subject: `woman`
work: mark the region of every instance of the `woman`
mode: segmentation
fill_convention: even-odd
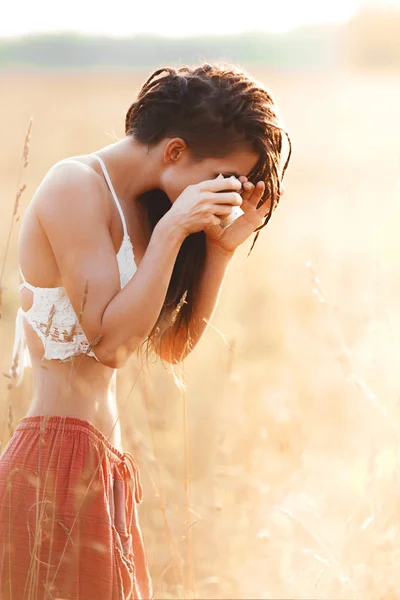
[[[21,307],[18,312],[12,374],[20,382],[23,366],[21,361],[26,338],[33,369],[33,395],[27,415],[21,420],[0,459],[0,596],[3,600],[24,598],[119,599],[152,598],[153,593],[137,512],[143,494],[134,456],[122,449],[114,386],[116,372],[143,343],[170,364],[182,361],[199,340],[214,309],[225,271],[237,247],[267,223],[281,195],[282,161],[282,132],[272,96],[259,84],[239,69],[206,64],[196,68],[158,69],[144,85],[126,115],[126,137],[96,152],[63,160],[52,167],[40,185],[23,218],[19,241]],[[232,209],[240,206],[244,214],[229,225]]]

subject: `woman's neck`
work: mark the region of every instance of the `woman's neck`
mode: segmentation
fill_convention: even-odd
[[[128,202],[134,201],[140,195],[148,191],[160,187],[159,167],[160,163],[159,152],[157,146],[149,152],[148,147],[140,143],[131,136],[127,136],[122,139],[114,143],[99,149],[98,154],[106,160],[108,170],[118,198],[122,199]]]

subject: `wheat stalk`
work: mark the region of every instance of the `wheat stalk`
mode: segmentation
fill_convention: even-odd
[[[19,173],[16,193],[11,220],[6,243],[6,247],[3,259],[0,275],[0,321],[2,318],[2,292],[4,288],[3,283],[3,279],[7,257],[9,250],[14,221],[14,219],[16,223],[19,219],[18,211],[20,199],[22,194],[26,190],[26,185],[21,183],[24,171],[27,167],[29,163],[29,150],[31,135],[31,131],[33,120],[31,117],[25,138]]]

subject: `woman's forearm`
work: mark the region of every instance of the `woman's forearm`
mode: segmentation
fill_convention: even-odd
[[[100,334],[100,341],[93,349],[98,359],[104,364],[114,367],[121,366],[134,351],[147,337],[153,328],[158,318],[164,303],[177,255],[185,237],[180,225],[165,215],[157,224],[153,231],[150,241],[139,267],[130,281],[110,302],[103,313]]]
[[[171,334],[169,344],[167,341],[167,350],[163,352],[162,358],[170,362],[177,362],[185,357],[196,345],[207,327],[207,323],[211,318],[218,301],[227,267],[232,258],[234,253],[229,253],[219,249],[214,243],[207,241],[205,266],[201,278],[197,295],[194,300],[193,315],[190,327],[190,345],[186,345],[186,332],[178,333],[175,337]]]

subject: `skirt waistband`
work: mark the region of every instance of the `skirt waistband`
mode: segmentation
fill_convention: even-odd
[[[37,415],[33,416],[27,416],[22,418],[15,429],[15,433],[27,430],[37,430],[56,431],[58,427],[62,426],[64,432],[80,431],[85,433],[104,446],[121,461],[126,470],[126,474],[132,478],[135,482],[136,494],[135,492],[136,500],[139,504],[142,500],[143,494],[139,473],[139,469],[133,456],[130,452],[122,452],[115,447],[98,428],[88,421],[74,416],[44,415]]]

